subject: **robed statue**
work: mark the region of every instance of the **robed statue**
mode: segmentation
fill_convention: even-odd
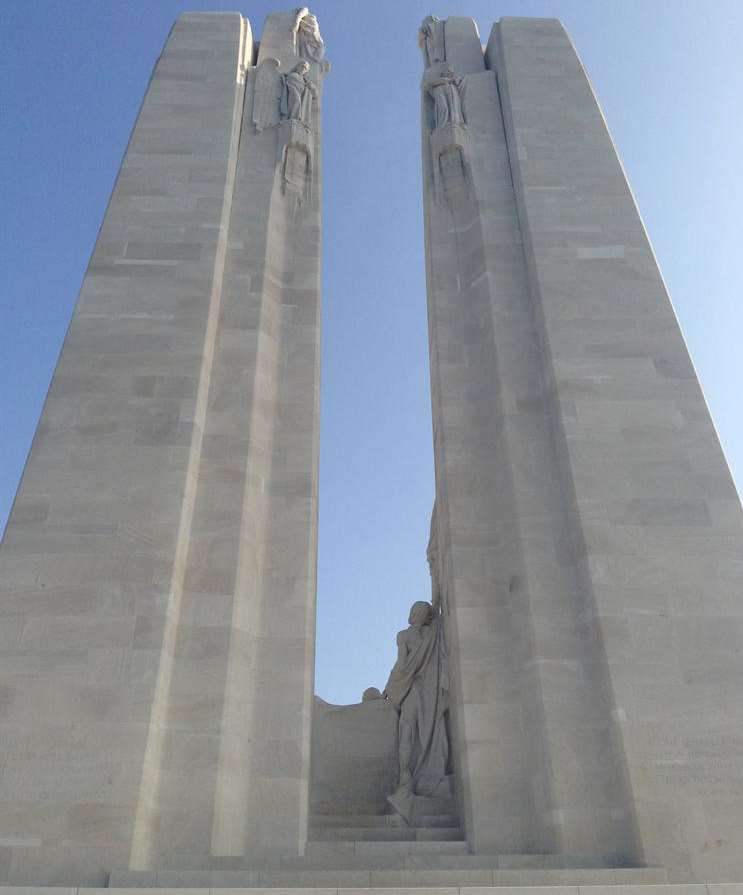
[[[445,35],[445,22],[430,14],[423,21],[419,30],[419,44],[423,52],[426,67],[446,62]]]
[[[312,100],[317,94],[317,89],[309,76],[310,64],[305,60],[301,60],[290,70],[282,74],[280,60],[269,56],[256,68],[252,119],[258,132],[277,125],[282,119],[301,122],[308,130],[312,130]]]
[[[301,60],[292,70],[281,76],[282,90],[280,104],[280,113],[282,118],[292,120],[298,120],[309,129],[312,125],[311,117],[312,97],[316,95],[316,88],[307,75],[310,67],[308,62]]]
[[[295,17],[294,30],[297,52],[300,58],[308,59],[320,63],[324,54],[324,42],[320,32],[317,18],[311,13],[307,7],[300,7],[295,10]]]
[[[434,795],[445,778],[449,756],[449,745],[445,714],[448,708],[449,681],[443,625],[439,609],[428,602],[413,603],[409,617],[409,627],[397,634],[398,655],[383,694],[399,712],[398,732],[399,786],[387,800],[405,820],[411,820],[414,795]]]
[[[444,66],[440,74],[429,77],[426,82],[426,90],[433,102],[433,128],[439,128],[449,125],[462,125],[466,124],[463,106],[464,78],[458,77],[450,67]]]

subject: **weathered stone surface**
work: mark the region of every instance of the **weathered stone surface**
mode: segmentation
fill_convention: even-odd
[[[313,714],[311,806],[334,804],[340,811],[353,808],[354,803],[364,801],[384,804],[385,798],[396,788],[398,773],[397,750],[397,713],[390,703],[380,698],[369,700],[357,705],[341,706],[331,705],[316,697]]]
[[[555,475],[570,503],[570,545],[578,572],[590,636],[598,644],[608,725],[625,766],[625,784],[638,856],[668,868],[671,879],[726,880],[740,878],[743,831],[743,744],[740,700],[734,698],[743,669],[739,635],[743,517],[734,486],[646,234],[588,79],[566,34],[557,20],[503,19],[491,35],[487,58],[498,74],[528,275],[541,340],[543,381],[549,390],[558,465]],[[569,761],[563,720],[560,751],[553,753],[553,765]],[[586,655],[578,656],[578,684],[586,680]],[[562,658],[570,658],[570,643],[557,641]]]
[[[472,19],[427,17],[421,30],[424,194],[437,501],[429,558],[447,635],[456,790],[417,796],[408,823],[385,812],[400,758],[397,713],[371,689],[360,706],[316,708],[312,732],[319,386],[320,142],[324,46],[315,17],[305,7],[268,16],[255,61],[249,23],[236,13],[184,14],[158,60],[96,244],[0,553],[0,719],[4,724],[0,790],[0,880],[29,888],[0,888],[0,895],[47,891],[73,895],[81,883],[171,890],[402,891],[404,887],[478,893],[521,887],[574,895],[739,895],[743,833],[743,632],[740,505],[662,280],[599,107],[570,40],[556,19],[505,19],[494,26],[485,52]],[[401,699],[402,717],[414,730],[422,717]]]
[[[447,611],[452,677],[452,715],[459,796],[467,835],[474,852],[548,851],[592,858],[610,866],[647,863],[668,867],[672,880],[722,880],[740,877],[743,757],[737,688],[743,668],[739,634],[742,530],[740,505],[660,274],[593,91],[567,35],[555,19],[504,19],[494,26],[481,68],[472,63],[480,40],[473,22],[455,19],[449,56],[449,22],[428,22],[422,102],[425,218],[437,502],[438,573]],[[448,66],[461,94],[464,125],[450,126],[431,113],[430,83],[438,67]]]
[[[251,118],[253,44],[248,20],[234,13],[189,13],[179,17],[156,64],[90,263],[0,553],[3,773],[0,782],[0,834],[4,879],[20,883],[106,884],[111,868],[190,867],[208,858],[274,850],[297,855],[306,837],[314,644],[319,377],[320,153],[322,79],[325,68],[309,18],[298,48],[294,12],[268,16],[258,62],[269,52],[285,72],[299,61],[299,51],[319,55],[306,63],[307,93],[299,137],[273,126],[258,133]]]

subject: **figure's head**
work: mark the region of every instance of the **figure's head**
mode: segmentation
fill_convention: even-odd
[[[423,601],[416,601],[411,608],[409,618],[409,624],[415,627],[423,626],[430,623],[433,617],[433,608],[430,603]]]
[[[319,25],[317,17],[308,11],[303,17],[300,23],[299,27],[304,31],[310,32],[319,36]]]
[[[370,687],[365,689],[362,696],[362,703],[383,699],[382,693],[375,687]]]
[[[306,75],[310,69],[310,65],[307,61],[301,60],[295,67],[294,71],[302,75]]]

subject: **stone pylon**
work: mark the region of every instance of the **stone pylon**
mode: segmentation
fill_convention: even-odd
[[[258,52],[247,20],[238,14],[185,14],[177,20],[158,60],[117,178],[8,525],[0,560],[3,735],[0,818],[5,878],[17,883],[104,884],[111,868],[187,867],[271,852],[299,854],[306,838],[311,708],[313,698],[319,389],[322,80],[327,69],[316,19],[305,10],[268,16]]]
[[[537,852],[578,856],[609,866],[651,864],[667,867],[670,879],[738,880],[743,869],[743,703],[737,694],[743,670],[741,507],[661,275],[596,98],[571,41],[557,20],[504,18],[494,26],[484,52],[472,19],[428,17],[423,24],[422,139],[429,322],[436,476],[438,576],[446,605],[453,692],[452,718],[459,797],[468,840],[474,851]]]

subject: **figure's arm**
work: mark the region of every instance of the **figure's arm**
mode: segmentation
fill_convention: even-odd
[[[435,588],[432,594],[432,604],[433,612],[434,616],[438,616],[441,611],[441,597],[440,586]]]
[[[396,641],[398,649],[398,653],[396,661],[390,673],[390,677],[404,662],[408,654],[408,649],[405,637],[405,631],[400,631],[397,635]],[[382,694],[385,699],[388,696],[386,687]]]
[[[396,641],[398,649],[398,653],[396,661],[393,667],[393,671],[403,664],[408,654],[408,649],[404,631],[400,631],[397,635]]]
[[[309,12],[309,7],[301,7],[296,9],[295,16],[295,22],[293,28],[294,33],[296,34],[303,19]]]

